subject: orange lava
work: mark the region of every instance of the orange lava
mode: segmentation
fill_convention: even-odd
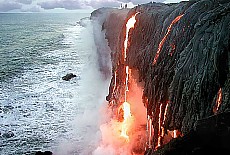
[[[164,114],[163,123],[162,123],[164,126],[165,118],[166,120],[167,111],[169,103],[167,103],[165,109]],[[161,126],[162,130],[161,136],[163,137],[165,133],[164,130],[164,128],[162,127]]]
[[[160,106],[159,118],[158,123],[159,124],[158,129],[158,142],[157,147],[160,147],[161,145],[161,122],[162,108],[162,103]]]
[[[169,103],[167,103],[165,109],[164,115],[163,124],[164,124],[166,118],[167,112],[168,107]]]
[[[123,110],[123,120],[121,128],[121,132],[120,136],[125,138],[128,143],[129,141],[128,130],[131,125],[132,121],[131,120],[132,115],[131,114],[130,104],[127,101],[127,93],[129,90],[128,86],[129,80],[129,66],[126,65],[125,68],[125,75],[126,73],[125,82],[125,92],[124,97],[125,95],[125,101],[121,106]],[[126,62],[127,52],[128,44],[129,32],[132,27],[133,29],[136,22],[136,18],[135,18],[138,13],[137,13],[134,15],[127,21],[126,26],[126,37],[124,43],[124,62]]]
[[[125,102],[121,105],[124,113],[123,115],[123,119],[124,119],[122,123],[121,135],[119,135],[123,137],[127,140],[125,141],[129,141],[128,130],[129,127],[131,122],[131,115],[130,104],[127,102]]]
[[[126,37],[124,43],[124,58],[126,62],[127,53],[128,41],[129,36],[129,32],[131,28],[134,28],[136,21],[136,15],[139,13],[137,13],[134,15],[127,21],[126,26]]]
[[[150,116],[148,114],[147,118],[148,122],[147,123],[148,137],[148,148],[151,148],[152,146],[152,120]]]
[[[173,138],[177,138],[179,133],[178,132],[177,130],[173,130]]]
[[[213,107],[213,112],[216,113],[218,112],[216,111],[218,111],[222,101],[222,89],[220,88],[217,94],[218,95],[216,100],[216,104],[214,108]]]
[[[158,49],[156,53],[155,57],[153,61],[153,65],[155,65],[159,56],[160,52],[161,51],[164,44],[166,40],[172,29],[173,25],[177,23],[183,16],[184,14],[177,16],[171,23],[169,27],[167,29],[167,33],[166,34],[161,41],[158,46]]]
[[[126,66],[125,71],[126,69],[126,74],[125,87],[125,103],[127,100],[127,93],[129,90],[128,86],[129,78],[129,66]]]

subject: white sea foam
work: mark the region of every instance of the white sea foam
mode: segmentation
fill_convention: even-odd
[[[105,101],[105,97],[108,93],[110,78],[104,78],[104,74],[100,70],[99,64],[101,60],[107,59],[108,64],[104,64],[109,68],[110,66],[110,51],[108,47],[102,49],[108,49],[103,51],[105,55],[101,54],[99,58],[96,44],[95,46],[94,37],[92,23],[88,21],[84,21],[85,24],[79,36],[80,36],[82,42],[81,61],[84,62],[82,68],[81,74],[81,78],[79,82],[79,97],[75,98],[75,102],[77,102],[79,113],[76,114],[76,117],[72,124],[73,131],[72,131],[70,139],[60,141],[60,145],[56,153],[58,155],[83,154],[81,155],[91,154],[96,148],[100,142],[101,136],[100,130],[100,126],[102,119],[101,115],[103,114],[101,110],[102,108],[107,106],[107,103]],[[99,41],[101,46],[107,46],[105,41],[103,37],[101,37],[101,40],[96,40]],[[101,28],[99,25],[98,32],[101,33]],[[97,34],[98,35],[102,36],[102,34]]]

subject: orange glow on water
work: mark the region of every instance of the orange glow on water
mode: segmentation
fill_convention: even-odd
[[[184,14],[177,16],[171,23],[167,29],[167,33],[166,34],[161,41],[158,46],[158,49],[155,56],[153,61],[153,65],[155,65],[159,56],[159,55],[166,40],[168,36],[171,32],[173,25],[177,23],[183,16]]]
[[[220,88],[217,94],[216,104],[214,108],[213,107],[213,112],[216,113],[218,112],[216,111],[218,111],[222,101],[222,89]]]

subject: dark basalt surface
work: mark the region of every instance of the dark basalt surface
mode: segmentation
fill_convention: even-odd
[[[45,152],[38,151],[38,153],[37,151],[35,155],[53,155],[53,153],[49,151],[45,151]]]
[[[130,67],[136,73],[135,76],[142,85],[144,93],[143,100],[148,111],[148,115],[152,118],[154,133],[158,133],[160,105],[162,104],[162,118],[164,113],[166,105],[168,104],[166,119],[163,126],[166,130],[178,130],[184,135],[181,143],[187,143],[183,140],[187,137],[196,137],[201,132],[194,129],[198,126],[205,131],[210,127],[206,122],[208,118],[216,113],[222,113],[230,111],[230,75],[229,71],[230,67],[230,0],[189,0],[191,1],[174,4],[165,4],[151,3],[138,6],[130,10],[127,15],[125,20],[121,16],[118,11],[104,20],[103,29],[108,30],[106,34],[112,53],[113,75],[110,87],[110,93],[106,100],[120,102],[122,98],[124,84],[124,65],[127,63]],[[136,17],[137,21],[134,29],[130,30],[129,45],[127,52],[127,60],[129,61],[124,63],[123,52],[123,46],[125,35],[125,23],[135,12],[140,12]],[[167,30],[173,20],[178,16],[183,14],[183,16],[179,21],[174,24],[163,45],[155,65],[153,61],[159,46],[159,44],[167,33]],[[221,88],[222,94],[221,103],[217,112],[214,111],[217,105],[216,101],[218,96],[218,92]],[[117,74],[117,88],[113,93],[114,80],[115,71]],[[156,146],[158,135],[154,134],[153,141],[154,147]],[[210,132],[208,136],[214,136],[216,132]],[[230,122],[230,118],[226,116],[225,121]],[[229,134],[229,127],[227,132]],[[207,149],[206,147],[201,149]]]
[[[222,113],[208,117],[208,118],[202,120],[198,120],[195,124],[193,129],[188,132],[190,133],[188,133],[182,137],[177,138],[172,140],[167,144],[164,145],[156,151],[154,151],[150,150],[146,151],[145,155],[194,155],[215,154],[229,154],[230,150],[230,129],[229,131],[230,125],[230,112],[225,112],[227,113]]]
[[[77,76],[72,73],[69,73],[62,77],[63,80],[68,81],[73,78]]]

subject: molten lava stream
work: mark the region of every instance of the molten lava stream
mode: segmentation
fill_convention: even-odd
[[[136,21],[136,15],[139,13],[137,13],[134,15],[127,21],[126,26],[126,37],[124,43],[124,61],[126,61],[127,53],[128,44],[129,32],[131,28],[134,28]]]
[[[222,101],[222,89],[220,88],[217,94],[216,104],[214,108],[213,107],[213,112],[216,114],[219,109],[220,106]]]
[[[131,115],[130,104],[128,102],[124,102],[122,105],[123,115],[123,119],[124,119],[122,123],[121,136],[125,138],[127,142],[129,141],[128,130],[131,122],[130,118],[131,120]]]
[[[131,120],[132,115],[131,114],[130,104],[127,101],[127,93],[129,90],[128,84],[129,82],[129,66],[126,65],[125,68],[125,76],[126,74],[125,81],[125,95],[124,93],[125,100],[123,104],[121,105],[123,110],[123,119],[124,119],[121,126],[121,134],[120,136],[125,138],[128,143],[129,141],[128,130],[132,121]],[[127,21],[126,26],[126,35],[124,43],[124,62],[126,62],[127,52],[128,44],[129,32],[132,27],[133,29],[136,22],[136,18],[135,18],[138,13],[137,13],[134,15]]]
[[[177,16],[171,23],[167,29],[167,33],[166,34],[161,41],[158,46],[158,49],[155,56],[153,61],[153,65],[155,65],[159,56],[163,46],[168,36],[171,32],[173,25],[177,23],[183,16],[184,14]]]

